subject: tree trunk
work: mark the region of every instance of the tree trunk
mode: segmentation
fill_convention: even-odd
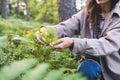
[[[28,0],[26,0],[26,14],[27,12],[26,16],[26,20],[29,21],[29,9],[28,4]]]
[[[42,21],[47,22],[47,17],[46,17],[48,9],[47,6],[47,0],[44,0],[45,7],[46,7],[44,16],[44,20]]]
[[[1,12],[2,18],[7,19],[8,18],[7,11],[7,1],[5,0],[1,0]]]
[[[20,0],[17,0],[17,6],[16,10],[17,18],[19,18],[19,14],[20,14],[19,10]]]
[[[1,7],[1,0],[0,1],[0,16],[1,14],[1,10],[2,12]]]
[[[66,20],[72,16],[72,15],[76,13],[76,0],[58,0],[58,10],[59,18],[59,22],[65,21]]]

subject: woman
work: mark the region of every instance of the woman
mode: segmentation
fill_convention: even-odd
[[[120,80],[120,70],[119,72],[120,66],[120,24],[120,9],[119,0],[88,0],[86,8],[81,11],[73,16],[73,17],[53,27],[58,29],[57,30],[55,34],[56,35],[60,38],[60,39],[53,43],[53,45],[56,45],[56,48],[62,50],[68,48],[71,50],[72,54],[76,56],[81,55],[85,56],[87,59],[80,64],[78,68],[78,71],[82,72],[85,76],[87,76],[89,80],[97,80],[98,77],[101,76],[101,71],[104,78],[104,80]],[[74,35],[80,35],[81,37],[81,39],[77,38],[73,38]],[[38,35],[38,33],[36,33],[36,37],[39,38]],[[94,70],[93,68],[94,66]]]

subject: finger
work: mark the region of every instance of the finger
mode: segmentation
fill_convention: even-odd
[[[40,35],[38,30],[36,33],[35,31],[35,35],[37,39],[38,41],[40,37],[39,38]]]
[[[45,38],[41,36],[41,35],[38,30],[35,34],[37,39],[42,41],[45,42]]]
[[[56,43],[55,41],[53,45],[57,45],[63,42],[63,41],[64,40],[60,39],[56,41]]]
[[[57,45],[56,44],[55,48],[62,49],[63,49],[64,45],[63,47],[63,43],[61,43]]]
[[[42,40],[41,39],[39,31],[38,30],[35,34],[35,35],[37,39],[40,43],[44,44],[46,43]]]
[[[46,39],[44,37],[40,36],[39,37],[41,38],[39,38],[42,42],[46,43]]]
[[[55,48],[61,51],[63,51],[65,48],[64,43],[61,43],[57,45],[56,44]]]
[[[62,51],[64,50],[60,49],[54,48],[55,51]]]
[[[52,47],[56,44],[53,42],[49,44],[51,47]]]

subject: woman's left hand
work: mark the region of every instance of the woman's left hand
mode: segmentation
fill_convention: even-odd
[[[57,41],[52,43],[53,45],[53,47],[54,45],[56,49],[63,50],[67,48],[68,48],[74,44],[74,42],[73,38],[65,37],[66,38],[62,38],[58,40]]]

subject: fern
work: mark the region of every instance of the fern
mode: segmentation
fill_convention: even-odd
[[[75,73],[73,74],[71,74],[64,77],[64,80],[87,80],[85,76],[84,78],[81,74]]]
[[[23,80],[42,80],[46,75],[48,71],[49,64],[39,64],[38,66],[33,69],[32,69],[25,74],[22,79]]]
[[[11,63],[9,66],[4,66],[0,71],[0,80],[13,80],[17,77],[21,75],[20,74],[24,73],[35,65],[37,62],[35,59],[30,59],[28,60],[24,60]]]
[[[47,63],[39,64],[36,66],[37,62],[35,59],[25,59],[27,60],[17,61],[16,61],[7,66],[4,66],[4,67],[0,69],[0,80],[85,80],[87,79],[81,76],[79,76],[81,75],[77,73],[71,74],[64,75],[67,73],[65,73],[66,69],[64,68],[59,69],[55,70],[49,70],[47,69],[51,66]]]
[[[47,76],[46,76],[44,80],[62,80],[63,72],[64,74],[64,69],[59,69],[61,70],[54,70],[49,72]]]
[[[0,49],[5,45],[7,44],[7,36],[0,36]]]

